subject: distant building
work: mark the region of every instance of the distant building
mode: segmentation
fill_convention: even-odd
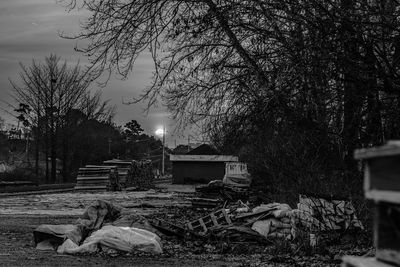
[[[231,155],[222,155],[215,149],[209,145],[203,144],[185,154],[175,155],[170,155],[170,160],[172,163],[172,169],[173,183],[177,184],[196,183],[207,183],[213,180],[222,180],[225,174],[225,164],[228,162],[238,162],[238,157]]]
[[[188,145],[183,145],[181,144],[177,146],[172,150],[172,154],[176,155],[180,155],[188,153],[191,149],[192,150]]]
[[[185,154],[194,149],[202,145],[203,144],[195,143],[189,143],[188,145],[184,144],[181,144],[175,147],[172,151],[173,154],[178,155]]]

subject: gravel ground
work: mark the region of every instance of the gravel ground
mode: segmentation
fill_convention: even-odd
[[[67,255],[59,255],[55,252],[45,252],[34,249],[33,230],[41,224],[73,224],[83,212],[85,207],[96,199],[108,200],[124,207],[124,212],[140,214],[150,218],[159,218],[176,223],[190,220],[208,212],[194,210],[188,206],[188,192],[182,193],[173,193],[169,192],[159,193],[150,191],[146,192],[102,193],[73,193],[21,196],[9,197],[0,199],[0,266],[340,266],[341,255],[361,255],[367,250],[355,242],[351,237],[341,245],[327,249],[324,253],[307,256],[300,253],[289,253],[286,248],[280,248],[281,243],[268,246],[241,244],[207,243],[183,241],[165,237],[162,238],[164,254],[157,256],[142,253],[122,254],[115,256],[111,256],[104,254],[73,256]]]

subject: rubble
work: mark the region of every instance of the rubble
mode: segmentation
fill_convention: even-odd
[[[327,229],[332,230],[346,230],[352,228],[356,228],[365,229],[361,223],[358,219],[354,208],[350,201],[340,200],[336,200],[328,201],[322,198],[312,197],[301,195],[300,194],[299,199],[298,209],[303,211],[307,213],[313,217],[318,219]]]
[[[239,187],[230,184],[226,184],[220,180],[210,181],[207,185],[196,186],[196,190],[202,198],[209,198],[224,199],[232,201],[238,200],[242,199],[243,200],[248,198],[249,190],[247,187]]]
[[[188,250],[193,243],[200,242],[203,249],[217,249],[233,251],[236,246],[232,244],[257,244],[261,246],[267,246],[279,240],[293,242],[299,239],[307,240],[310,246],[315,247],[324,232],[346,230],[351,226],[363,230],[361,223],[356,223],[354,208],[350,209],[352,203],[333,202],[322,199],[317,200],[324,205],[309,204],[318,202],[314,199],[300,196],[300,201],[296,209],[292,209],[289,205],[281,203],[272,203],[253,206],[248,202],[238,201],[234,203],[225,203],[222,207],[222,201],[213,199],[211,203],[219,201],[219,206],[209,208],[186,209],[170,206],[165,209],[181,209],[174,217],[171,213],[154,213],[150,216],[143,216],[133,213],[127,213],[107,202],[99,200],[90,205],[75,225],[41,225],[34,231],[35,243],[38,249],[53,249],[61,253],[103,252],[107,253],[124,252],[130,252],[144,246],[153,253],[161,253],[161,244],[170,242],[174,239],[183,241]],[[345,212],[341,213],[334,217],[330,208],[333,204],[338,210],[345,206]],[[344,222],[336,225],[343,225],[342,229],[330,226],[331,220]],[[326,217],[317,217],[321,213],[326,214]],[[330,222],[320,219],[330,217]],[[115,240],[110,243],[108,238]]]
[[[220,205],[221,203],[222,202],[218,199],[199,198],[191,198],[191,201],[192,207],[197,208],[214,208]]]

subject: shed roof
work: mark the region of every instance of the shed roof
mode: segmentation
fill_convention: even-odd
[[[211,146],[207,144],[203,144],[193,149],[186,153],[188,155],[219,155],[222,153],[219,153],[216,149]]]
[[[238,158],[237,156],[229,155],[187,155],[189,154],[181,155],[172,155],[171,153],[170,157],[170,161],[173,161],[178,162],[176,161],[185,162],[234,162],[238,162]]]
[[[386,145],[376,147],[359,149],[355,150],[355,151],[354,155],[355,159],[367,159],[381,157],[395,156],[399,156],[400,154],[400,141],[396,140],[391,140],[393,141],[389,141]]]

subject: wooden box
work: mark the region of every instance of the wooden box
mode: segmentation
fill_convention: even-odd
[[[374,226],[374,241],[376,249],[376,258],[383,261],[400,265],[400,141],[391,142],[380,147],[356,150],[355,154],[355,158],[365,160],[364,189],[366,198],[374,201],[375,205]]]
[[[374,241],[376,249],[376,258],[387,262],[394,263],[400,265],[400,204],[395,204],[383,202],[378,202],[375,207],[374,230]]]
[[[364,179],[364,190],[366,198],[373,200],[376,202],[385,201],[391,203],[400,203],[400,141],[393,141],[384,146],[365,149],[360,149],[355,151],[355,158],[365,160]]]

